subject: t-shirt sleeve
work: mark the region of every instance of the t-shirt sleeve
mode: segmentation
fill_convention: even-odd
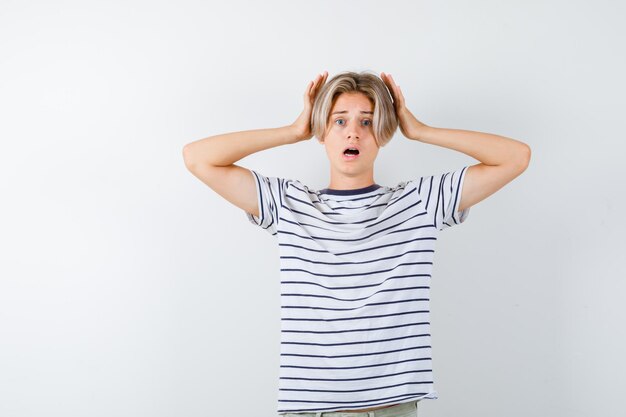
[[[427,212],[436,228],[442,230],[464,222],[469,215],[470,207],[462,211],[458,210],[461,199],[461,194],[468,165],[457,170],[435,175],[422,177],[416,181],[419,193]]]
[[[284,192],[287,182],[284,178],[265,176],[254,170],[250,170],[253,176],[256,186],[257,199],[259,210],[259,215],[258,217],[250,213],[246,212],[247,218],[251,223],[264,229],[269,233],[273,235],[277,235],[277,226],[279,222],[280,214],[285,196]]]

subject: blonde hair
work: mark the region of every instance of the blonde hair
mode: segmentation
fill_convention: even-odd
[[[373,105],[373,127],[375,140],[379,147],[385,146],[392,138],[398,127],[398,120],[390,93],[382,80],[375,74],[365,71],[359,73],[348,71],[335,76],[325,83],[317,95],[313,106],[311,118],[311,130],[313,134],[319,141],[323,140],[327,131],[330,112],[338,96],[344,93],[363,93]]]

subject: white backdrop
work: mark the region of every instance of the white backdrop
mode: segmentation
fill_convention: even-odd
[[[617,1],[369,1],[262,2],[152,1],[0,1],[0,413],[3,417],[275,415],[279,352],[279,259],[275,239],[247,221],[245,214],[187,172],[181,154],[185,143],[228,131],[284,126],[299,116],[305,85],[324,69],[332,76],[344,70],[390,72],[403,91],[409,108],[422,122],[433,126],[490,132],[521,140],[533,148],[529,169],[493,196],[473,206],[466,223],[443,232],[438,243],[431,301],[435,384],[440,398],[419,403],[419,416],[622,416],[625,380],[624,227],[624,126],[626,57],[623,53],[625,5]],[[399,133],[378,155],[375,182],[386,185],[423,175],[445,172],[477,161],[462,153],[405,139]],[[237,163],[267,175],[296,178],[316,188],[328,187],[328,162],[323,147],[314,140],[275,148],[246,157]]]

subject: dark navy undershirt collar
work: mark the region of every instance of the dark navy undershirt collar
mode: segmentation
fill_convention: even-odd
[[[369,186],[361,188],[353,189],[345,189],[343,190],[326,188],[319,191],[323,194],[344,195],[351,195],[367,193],[375,190],[382,187],[376,183]]]

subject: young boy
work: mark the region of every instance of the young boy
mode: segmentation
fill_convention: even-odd
[[[293,124],[284,127],[222,134],[193,142],[183,147],[186,168],[220,195],[246,212],[249,221],[277,237],[280,250],[281,280],[281,346],[278,412],[286,417],[332,416],[334,412],[350,412],[357,416],[395,417],[416,416],[418,400],[438,398],[433,383],[429,309],[431,277],[435,245],[439,232],[466,220],[470,207],[499,190],[527,169],[531,148],[519,141],[486,133],[430,127],[418,121],[406,107],[403,94],[390,75],[348,72],[339,74],[326,83],[327,71],[308,84],[304,96],[304,110]],[[398,127],[406,138],[457,150],[482,162],[444,173],[401,182],[391,188],[374,182],[374,163],[380,149],[390,141]],[[330,163],[330,185],[317,191],[297,180],[268,176],[233,164],[247,155],[280,145],[296,143],[314,136],[324,145]]]

